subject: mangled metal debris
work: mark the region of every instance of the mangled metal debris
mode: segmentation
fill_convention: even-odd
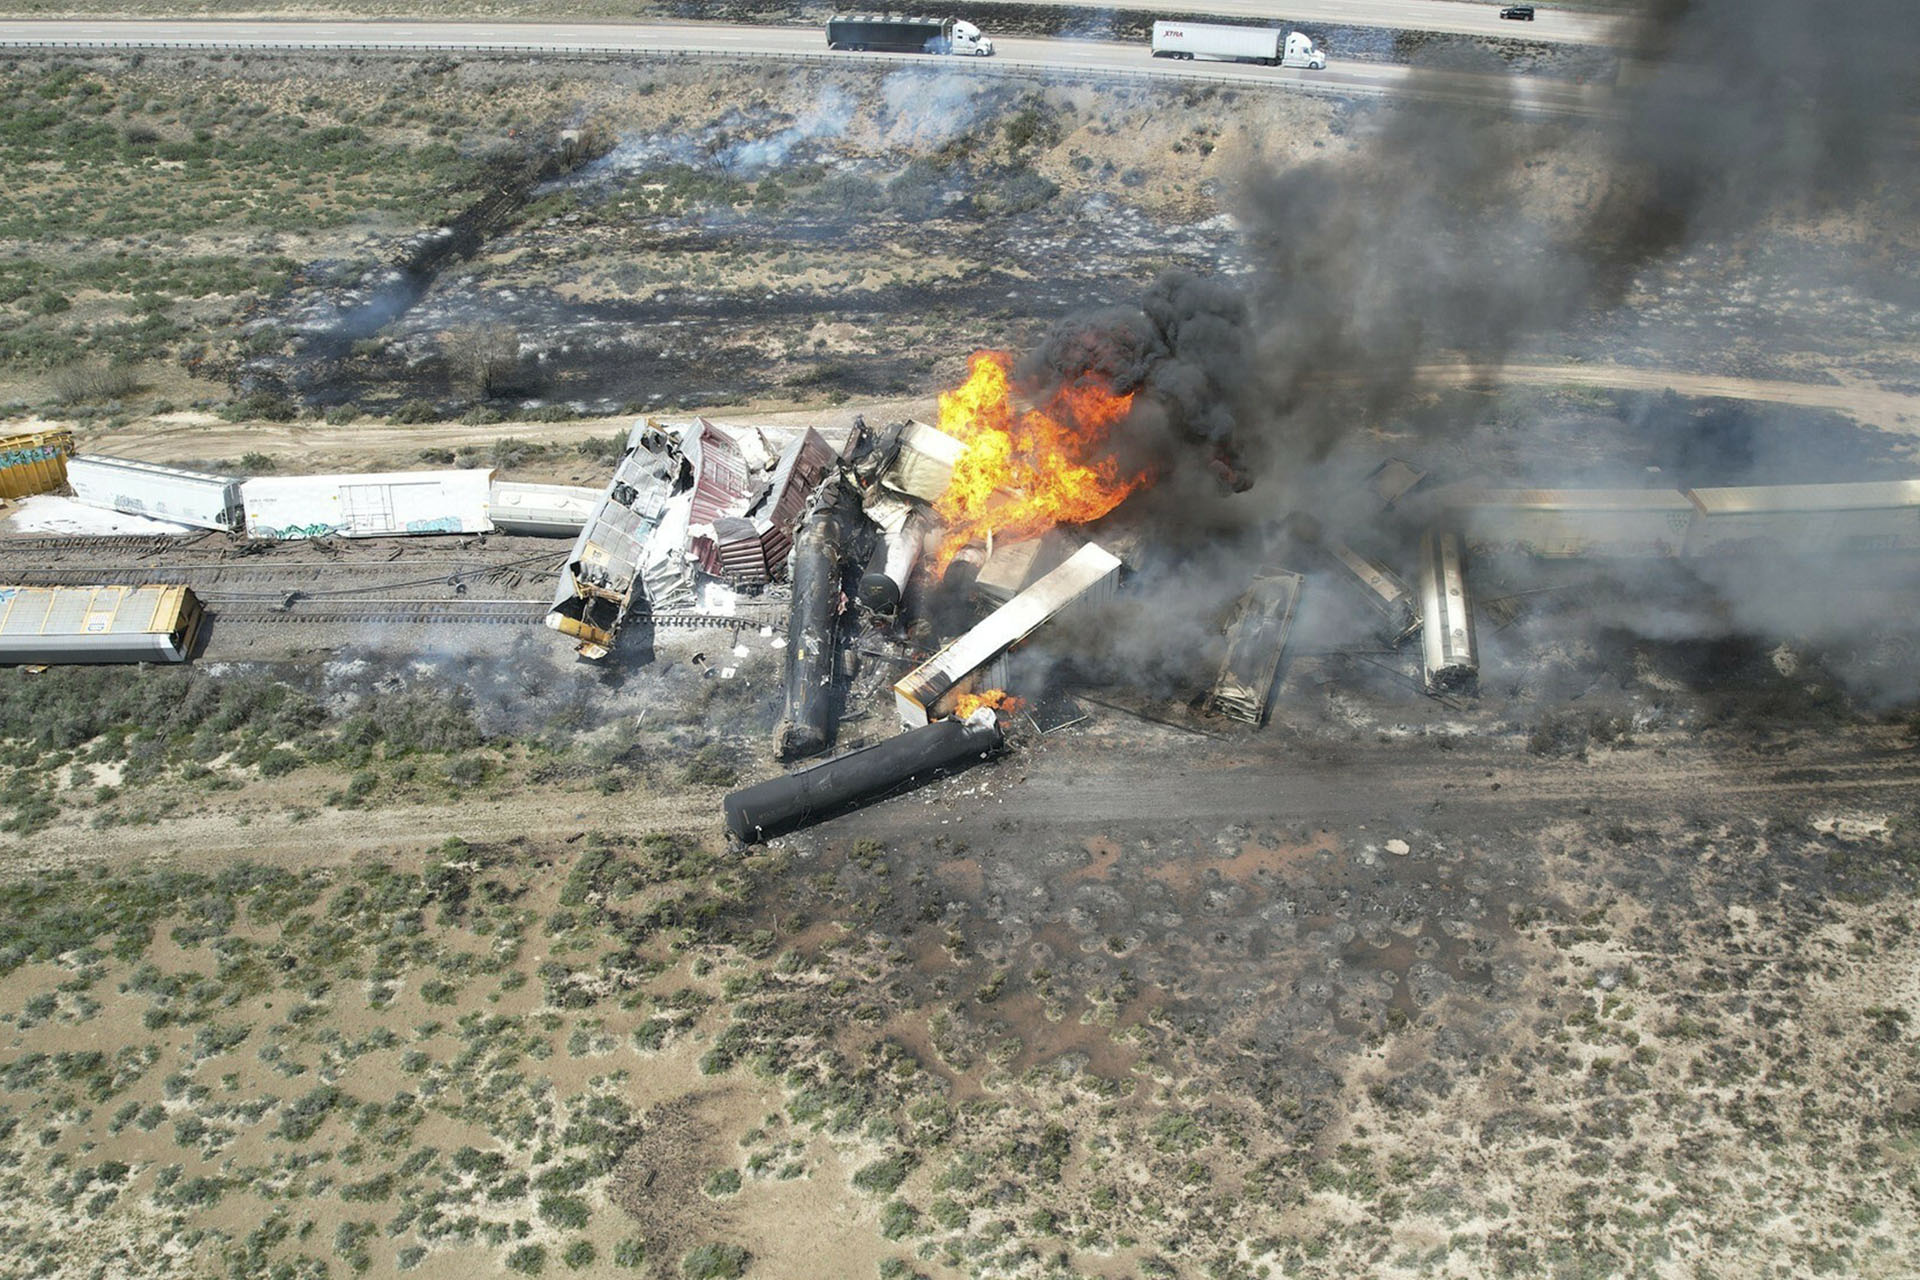
[[[1255,578],[1247,593],[1243,596],[1227,631],[1228,646],[1207,705],[1215,712],[1258,726],[1262,724],[1278,673],[1291,623],[1304,580],[1301,574],[1282,570],[1266,572]]]
[[[954,466],[966,450],[963,442],[935,427],[915,421],[907,421],[889,430],[889,438],[881,442],[880,449],[889,459],[879,474],[878,481],[895,491],[928,503],[938,502],[950,486]]]
[[[1400,459],[1388,459],[1373,469],[1362,481],[1362,503],[1376,515],[1394,508],[1426,478],[1427,473]]]
[[[561,578],[546,624],[576,639],[578,652],[589,658],[605,657],[624,618],[643,603],[653,612],[692,609],[701,597],[704,577],[737,589],[756,589],[785,576],[796,525],[812,491],[835,464],[838,455],[816,431],[806,430],[775,458],[758,431],[748,428],[737,438],[703,417],[673,433],[654,420],[637,424],[611,480],[582,529]]]
[[[729,833],[744,843],[753,843],[795,830],[856,806],[900,792],[992,756],[1002,748],[1005,740],[995,714],[984,708],[965,720],[942,719],[777,778],[773,778],[728,794],[723,803]]]
[[[959,696],[974,690],[984,670],[1051,620],[1087,602],[1108,597],[1116,589],[1123,562],[1099,546],[1088,543],[1068,559],[893,685],[897,710],[903,725],[912,729],[950,711]]]
[[[782,452],[770,481],[760,487],[758,495],[742,502],[740,513],[715,516],[705,531],[696,527],[690,544],[705,573],[736,586],[758,586],[783,577],[797,527],[810,495],[837,462],[837,454],[815,430],[808,429]]]

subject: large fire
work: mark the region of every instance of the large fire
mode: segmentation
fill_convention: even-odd
[[[992,689],[977,693],[962,693],[957,695],[954,705],[954,715],[963,721],[981,707],[990,707],[1003,716],[1009,716],[1017,713],[1025,707],[1024,699],[1008,694],[1005,690]]]
[[[1035,536],[1059,524],[1082,524],[1101,518],[1152,478],[1146,474],[1122,476],[1117,463],[1103,452],[1110,430],[1131,408],[1132,393],[1118,394],[1092,380],[1056,389],[1042,407],[1015,410],[1007,377],[1011,358],[1004,352],[980,351],[971,358],[968,380],[956,390],[939,396],[939,428],[967,446],[954,467],[951,484],[935,508],[948,530],[933,567],[939,572],[962,547],[990,536],[1016,539]]]

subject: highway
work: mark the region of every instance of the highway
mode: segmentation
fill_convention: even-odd
[[[133,21],[81,19],[0,21],[0,47],[45,44],[155,48],[215,45],[273,50],[454,47],[606,54],[619,53],[861,60],[983,74],[1018,72],[1036,75],[1063,72],[1081,76],[1146,77],[1272,87],[1279,84],[1306,91],[1370,95],[1407,94],[1435,99],[1512,101],[1518,108],[1547,113],[1592,114],[1605,109],[1609,91],[1540,77],[1417,72],[1402,64],[1333,62],[1325,71],[1313,71],[1200,61],[1183,62],[1153,58],[1144,43],[998,38],[993,58],[938,58],[921,55],[830,53],[818,29],[757,26],[491,22],[216,20],[184,19]],[[1418,6],[1423,0],[1396,0]]]
[[[1536,3],[1536,18],[1532,23],[1499,19],[1500,3],[1468,3],[1463,0],[1250,0],[1056,0],[1071,7],[1188,15],[1200,14],[1267,25],[1280,18],[1293,23],[1380,27],[1499,37],[1554,43],[1612,44],[1623,39],[1627,31],[1619,18],[1564,10]],[[994,0],[975,0],[965,14],[992,35]]]

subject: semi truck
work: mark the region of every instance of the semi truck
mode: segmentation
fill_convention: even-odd
[[[1326,57],[1305,34],[1274,29],[1164,21],[1156,21],[1152,28],[1152,56],[1182,59],[1202,58],[1298,68],[1325,69]]]
[[[833,15],[826,25],[828,48],[835,50],[946,54],[977,56],[991,56],[994,51],[993,42],[972,23],[957,18],[893,17],[862,15]]]

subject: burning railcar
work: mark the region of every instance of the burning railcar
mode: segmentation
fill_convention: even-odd
[[[892,687],[902,726],[914,728],[951,711],[960,696],[974,691],[985,670],[1047,622],[1087,602],[1109,596],[1117,587],[1122,561],[1099,546],[1088,543],[1053,570],[906,675]]]

